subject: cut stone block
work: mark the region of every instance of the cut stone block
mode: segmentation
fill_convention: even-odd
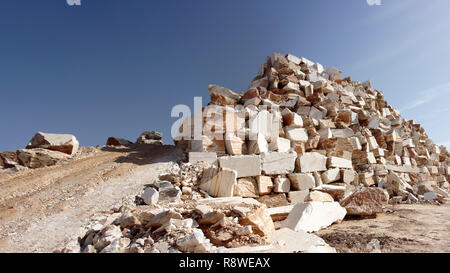
[[[313,232],[318,231],[323,228],[327,227],[336,222],[343,220],[346,214],[346,210],[340,206],[338,202],[310,202],[306,203],[300,203],[296,204],[287,218],[281,226],[289,228],[295,231],[302,230],[306,232]]]
[[[271,141],[269,144],[269,149],[270,151],[285,152],[289,152],[291,148],[291,144],[290,140],[285,138],[278,137],[276,138],[271,140]]]
[[[328,170],[323,173],[322,174],[322,179],[323,183],[328,184],[334,182],[339,181],[341,177],[340,176],[340,169],[338,168],[334,168]]]
[[[336,157],[329,157],[328,160],[328,167],[331,168],[346,168],[351,169],[353,168],[352,161],[344,158]]]
[[[257,136],[255,140],[249,140],[248,143],[248,150],[249,154],[259,154],[264,153],[269,151],[269,146],[263,134],[257,134]]]
[[[310,152],[302,155],[301,156],[299,161],[300,167],[301,172],[304,173],[310,172],[323,171],[327,170],[326,164],[327,162],[327,157],[322,155],[322,154],[315,152]]]
[[[193,164],[194,164],[201,161],[209,163],[213,165],[217,165],[217,153],[213,152],[189,152],[189,162]]]
[[[303,190],[307,190],[315,187],[315,180],[313,175],[309,173],[292,173],[294,174],[289,174],[288,177],[290,179],[292,188],[299,191]]]
[[[257,176],[261,174],[261,160],[259,155],[239,155],[237,156],[229,156],[219,157],[218,162],[219,160],[219,167],[226,168],[237,171],[237,178],[246,177]]]
[[[304,190],[300,191],[292,191],[288,193],[288,199],[291,204],[295,204],[305,202],[306,197],[309,195],[309,190]]]
[[[233,134],[226,134],[225,139],[225,145],[227,153],[231,155],[244,155],[248,153],[247,148],[247,146],[246,141],[238,137]]]
[[[287,174],[293,172],[295,168],[295,162],[298,155],[294,152],[285,153],[277,152],[270,152],[261,154],[261,168],[263,173],[267,175]]]
[[[286,128],[285,126],[286,137],[292,141],[300,141],[304,142],[308,141],[308,134],[306,129],[304,128],[299,128],[287,126]]]

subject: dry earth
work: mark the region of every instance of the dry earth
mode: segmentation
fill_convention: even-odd
[[[182,152],[173,146],[135,145],[131,148],[113,149],[108,148],[98,149],[85,147],[82,152],[75,160],[56,166],[26,171],[13,175],[0,174],[0,252],[52,252],[57,249],[61,249],[71,240],[79,236],[91,217],[94,215],[125,203],[134,201],[134,196],[142,190],[145,184],[152,183],[158,174],[175,162],[182,159]]]
[[[356,219],[345,219],[342,223],[333,225],[316,233],[339,252],[368,252],[367,245],[371,240],[376,239],[380,242],[381,252],[399,252],[403,253],[412,252],[426,252],[430,253],[441,252],[450,252],[450,201],[448,198],[445,204],[441,205],[423,204],[413,204],[389,205],[385,213],[379,214],[376,218]]]
[[[25,171],[14,175],[0,174],[0,252],[51,252],[64,247],[67,243],[80,235],[92,216],[133,201],[135,196],[142,190],[144,185],[152,183],[158,174],[182,158],[182,152],[173,146],[136,145],[130,148],[83,148],[81,153],[73,160],[57,166]],[[380,242],[382,252],[450,252],[450,200],[442,206],[421,204],[411,205],[389,205],[387,212],[370,219],[345,219],[342,223],[334,225],[317,233],[340,252],[368,252],[366,245],[374,238]]]

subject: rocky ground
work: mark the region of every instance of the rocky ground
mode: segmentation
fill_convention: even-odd
[[[82,235],[89,222],[100,215],[107,215],[111,209],[134,203],[137,195],[162,172],[182,159],[182,153],[173,146],[143,145],[133,145],[127,148],[84,147],[72,160],[54,166],[24,171],[13,175],[3,172],[0,176],[0,252],[50,252],[64,248],[68,242]],[[335,224],[316,233],[339,252],[450,252],[450,237],[448,237],[450,228],[450,206],[448,202],[442,205],[413,204],[389,205],[384,213],[378,214],[376,218],[347,218],[341,223]]]
[[[0,252],[50,252],[62,248],[70,241],[79,236],[91,217],[103,211],[109,211],[112,207],[134,202],[135,196],[141,191],[144,186],[154,180],[162,171],[182,158],[182,152],[173,146],[141,145],[137,144],[127,148],[105,148],[83,147],[79,153],[72,159],[54,166],[37,169],[26,170],[13,175],[6,171],[0,172]]]

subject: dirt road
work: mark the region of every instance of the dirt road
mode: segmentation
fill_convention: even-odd
[[[372,219],[354,219],[350,220],[346,219],[342,223],[333,225],[316,233],[320,236],[332,246],[336,248],[338,252],[368,252],[366,246],[371,240],[376,239],[380,242],[381,252],[433,252],[450,252],[450,200],[447,198],[445,205],[417,204],[412,204],[390,205],[388,208],[391,212],[381,214]]]
[[[152,183],[159,173],[182,158],[182,152],[174,147],[169,146],[137,145],[129,148],[108,149],[110,148],[96,149],[92,148],[89,152],[78,159],[61,165],[38,169],[25,171],[15,175],[0,175],[0,252],[50,252],[62,248],[71,240],[79,236],[90,217],[102,211],[107,211],[115,206],[119,206],[126,201],[132,202],[133,197],[140,192],[145,184]]]

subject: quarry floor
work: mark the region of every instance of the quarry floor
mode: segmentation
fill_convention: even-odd
[[[0,252],[51,252],[63,248],[67,243],[80,235],[92,216],[128,202],[133,202],[135,196],[161,172],[182,158],[182,152],[172,146],[137,145],[130,148],[96,148],[87,149],[76,159],[61,165],[26,171],[11,175],[4,172],[0,173]],[[376,238],[380,243],[382,252],[450,252],[450,199],[447,203],[443,205],[416,204],[389,205],[386,213],[380,214],[375,218],[357,219],[346,219],[342,222],[315,233],[340,252],[367,252],[366,244]]]

